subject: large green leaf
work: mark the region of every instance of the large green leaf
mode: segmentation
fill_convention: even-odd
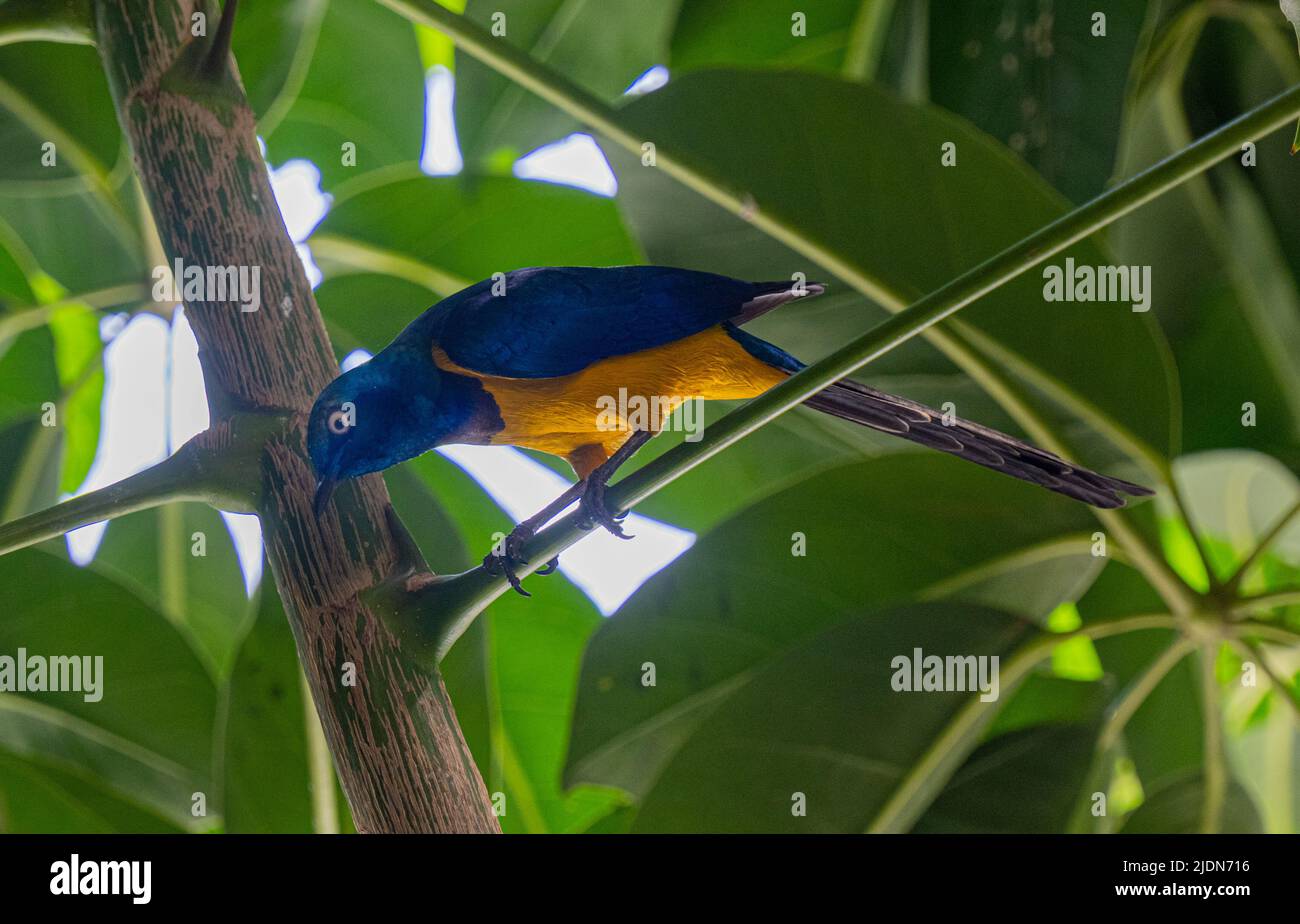
[[[121,137],[98,52],[91,46],[46,42],[0,45],[0,175],[6,183],[20,181],[30,184],[78,178],[89,173],[103,179],[118,159]],[[53,164],[46,157],[45,143],[53,143]],[[53,73],[61,75],[58,80],[47,79]]]
[[[976,749],[954,775],[914,830],[921,832],[998,833],[1060,833],[1066,831],[1082,797],[1100,724],[1103,686],[1095,683],[1077,683],[1091,708],[1089,713],[1070,723],[1048,723],[1022,728],[993,738]]]
[[[254,622],[242,643],[225,689],[225,717],[221,760],[225,830],[234,833],[307,833],[313,830],[306,721],[311,704],[304,702],[304,690],[293,636],[275,588],[268,580],[260,590],[261,603]]]
[[[102,698],[88,703],[84,691],[32,692],[13,695],[21,701],[12,714],[26,717],[8,733],[0,735],[0,749],[22,747],[25,760],[47,759],[65,764],[80,762],[88,774],[111,778],[114,788],[170,818],[189,817],[191,793],[205,791],[211,809],[210,777],[216,692],[210,677],[177,630],[161,615],[117,583],[41,550],[31,549],[0,557],[0,610],[7,615],[0,622],[0,650],[13,657],[21,647],[34,656],[102,656]]]
[[[499,600],[471,626],[440,665],[462,728],[490,792],[505,795],[505,814],[499,819],[506,832],[565,832],[581,830],[608,813],[616,801],[612,793],[586,787],[563,793],[560,778],[582,651],[586,641],[601,620],[593,605],[561,574],[531,582],[533,597],[528,600],[513,594]],[[510,520],[457,466],[431,453],[388,475],[395,506],[436,570],[453,571],[478,562],[491,545],[493,532],[510,530]]]
[[[330,4],[328,0],[279,0],[271,3],[250,3],[240,8],[232,40],[232,48],[249,103],[258,118],[260,131],[267,132],[294,103],[301,83],[306,77],[315,53],[323,19]]]
[[[688,157],[751,196],[756,209],[859,265],[908,301],[920,296],[1058,217],[1066,207],[1058,195],[993,140],[941,110],[903,103],[876,88],[801,73],[721,72],[692,73],[624,107],[624,118],[640,136],[666,153]],[[1091,425],[1158,454],[1168,453],[1172,408],[1162,340],[1150,317],[1118,303],[1044,303],[1042,274],[1033,271],[981,299],[959,319],[991,361],[1034,384]],[[741,221],[681,190],[659,169],[616,156],[623,209],[653,260],[743,275],[754,273],[748,246],[756,236]],[[800,271],[812,278],[822,274],[806,261],[766,246],[768,279]],[[1095,266],[1114,262],[1096,243],[1083,243],[1057,259]],[[942,167],[939,152],[946,141],[957,144],[957,167]],[[797,337],[780,345],[804,353]],[[1104,358],[1106,375],[1096,375]]]
[[[485,277],[522,267],[552,265],[615,265],[639,262],[612,202],[571,188],[511,178],[455,177],[431,178],[410,167],[368,176],[338,190],[334,206],[308,242],[327,279],[318,296],[329,323],[350,333],[356,343],[373,351],[383,346],[431,303]],[[401,283],[350,280],[351,273],[392,276]]]
[[[868,610],[909,599],[954,599],[995,606],[1039,618],[1086,587],[1100,562],[1087,552],[1087,511],[1023,484],[938,455],[901,454],[845,466],[813,476],[754,505],[705,535],[688,554],[654,577],[597,632],[585,656],[565,779],[618,786],[633,793],[645,793],[675,749],[692,733],[705,714],[744,687],[749,676],[787,648]],[[660,663],[659,684],[650,695],[639,686],[640,666],[645,660]],[[806,555],[794,554],[802,534]]]
[[[892,686],[896,656],[914,657],[918,648],[927,655],[995,656],[1004,659],[1028,626],[997,611],[953,603],[887,608],[837,625],[753,668],[743,684],[704,718],[670,758],[642,800],[634,831],[780,832],[848,832],[866,829],[891,795],[960,708],[980,692],[898,692]],[[656,664],[659,683],[677,684],[698,670],[698,653],[661,644],[645,646],[639,660]],[[642,686],[643,669],[639,663],[623,663],[620,670],[601,675],[607,698],[658,698],[660,687]],[[713,643],[720,647],[740,641],[738,632],[729,639],[721,634]],[[795,813],[802,794],[806,814]]]
[[[46,833],[60,829],[78,833],[105,831],[174,831],[179,828],[200,829],[209,826],[205,818],[192,816],[193,796],[203,785],[182,768],[92,724],[19,696],[0,694],[0,793],[10,804],[4,823],[12,830]],[[37,774],[41,785],[33,787],[32,775]],[[40,800],[36,807],[27,802],[29,796]]]
[[[667,36],[679,0],[472,0],[466,6],[465,17],[489,29],[500,22],[506,31],[499,39],[520,48],[598,96],[613,100],[650,66],[664,62]],[[456,79],[455,116],[457,132],[465,164],[483,167],[502,148],[517,157],[578,127],[568,116],[474,58],[458,51],[455,59]]]
[[[48,764],[37,766],[0,754],[0,833],[69,834],[102,833],[177,833],[183,829],[158,817],[103,789],[98,781],[55,769]]]
[[[313,45],[310,61],[291,106],[276,121],[266,139],[269,159],[278,164],[292,158],[308,158],[321,170],[323,187],[329,189],[358,173],[393,164],[418,162],[422,150],[424,117],[424,76],[414,30],[397,14],[370,0],[330,0]],[[355,145],[355,165],[345,165],[343,145]],[[300,14],[307,30],[315,10],[305,5]]]
[[[1183,452],[1246,445],[1275,454],[1300,472],[1300,368],[1288,344],[1300,336],[1300,300],[1293,270],[1284,260],[1283,240],[1293,244],[1294,195],[1270,218],[1251,182],[1256,173],[1273,177],[1294,172],[1284,136],[1279,133],[1256,142],[1253,167],[1244,166],[1245,152],[1144,207],[1117,223],[1113,237],[1121,262],[1150,266],[1157,295],[1153,308],[1169,338],[1180,373],[1183,406],[1197,409],[1183,420]],[[1193,137],[1235,116],[1243,107],[1256,105],[1280,89],[1276,75],[1236,99],[1217,88],[1235,86],[1241,61],[1256,67],[1263,56],[1253,41],[1240,48],[1225,38],[1248,39],[1246,34],[1224,33],[1225,25],[1204,29],[1211,6],[1197,3],[1180,16],[1161,34],[1159,63],[1132,95],[1126,116],[1119,175],[1130,176],[1187,144]]]
[[[58,370],[62,400],[59,414],[63,440],[63,459],[60,488],[66,495],[75,492],[85,480],[95,457],[100,438],[100,412],[104,389],[103,350],[98,317],[89,306],[74,303],[57,309],[49,321],[54,341],[56,366]]]
[[[251,607],[233,541],[220,513],[201,503],[175,503],[117,518],[110,523],[93,567],[129,587],[165,615],[182,631],[216,679],[224,678],[230,670],[240,638],[248,626]]]
[[[1131,61],[1143,35],[1148,3],[1131,0],[1114,0],[1087,5],[1042,3],[1038,0],[1013,0],[1002,3],[931,4],[931,45],[929,82],[932,101],[969,119],[1017,153],[1066,196],[1078,203],[1101,193],[1113,172]],[[1105,35],[1094,35],[1094,16],[1105,16]]]
[[[1205,798],[1203,779],[1199,776],[1190,776],[1170,784],[1148,796],[1147,800],[1126,820],[1121,832],[1132,834],[1193,834],[1201,831],[1203,806]],[[1248,793],[1235,780],[1230,780],[1225,794],[1220,829],[1222,833],[1248,834],[1261,832],[1259,814]]]
[[[805,10],[784,0],[749,0],[743,4],[727,0],[692,0],[683,5],[673,29],[669,64],[674,73],[698,68],[748,66],[807,69],[837,73],[843,68],[846,52],[852,43],[866,41],[866,37],[854,33],[862,17],[870,15],[870,7],[893,5],[881,0],[823,0]]]

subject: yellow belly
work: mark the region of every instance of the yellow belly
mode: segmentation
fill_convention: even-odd
[[[485,375],[457,366],[436,346],[432,355],[440,368],[478,379],[496,401],[505,427],[491,438],[492,443],[519,446],[567,457],[581,478],[611,454],[637,429],[659,430],[668,424],[668,418],[684,401],[752,398],[787,378],[787,374],[755,358],[720,327],[659,347],[602,361],[571,375],[538,380]]]

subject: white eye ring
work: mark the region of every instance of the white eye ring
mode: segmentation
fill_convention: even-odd
[[[337,435],[341,435],[345,433],[350,429],[352,425],[348,415],[341,409],[336,409],[331,413],[327,419],[327,426],[331,433]]]

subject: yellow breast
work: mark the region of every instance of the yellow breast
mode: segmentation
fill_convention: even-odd
[[[432,356],[440,368],[478,379],[495,400],[505,427],[491,439],[493,443],[526,447],[570,458],[581,477],[591,458],[598,462],[622,444],[634,429],[661,430],[683,402],[695,399],[708,400],[741,399],[756,396],[786,378],[787,374],[755,358],[719,326],[660,347],[603,360],[571,375],[542,379],[490,376],[460,367],[435,345]]]

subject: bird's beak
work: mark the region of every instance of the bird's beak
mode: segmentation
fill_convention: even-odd
[[[331,476],[325,476],[318,481],[314,497],[313,505],[315,513],[318,517],[322,516],[329,502],[337,484],[337,479]]]

